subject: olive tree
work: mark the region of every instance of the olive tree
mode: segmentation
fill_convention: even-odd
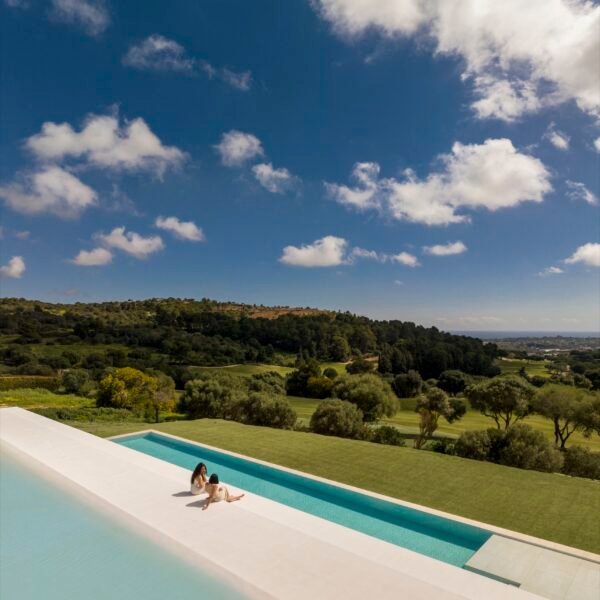
[[[551,420],[554,426],[554,437],[555,443],[561,450],[565,448],[567,441],[574,432],[579,431],[588,436],[595,432],[600,435],[600,398],[596,395],[588,392],[580,388],[563,385],[549,384],[538,390],[532,401],[532,407],[535,412]]]
[[[419,435],[415,440],[414,444],[415,448],[420,449],[426,441],[432,438],[433,434],[437,429],[440,417],[451,423],[462,418],[466,411],[466,407],[463,401],[456,399],[449,399],[448,395],[441,389],[434,387],[430,387],[426,392],[417,399],[416,410],[419,415]]]
[[[530,404],[535,392],[535,388],[521,378],[515,377],[498,377],[485,382],[469,386],[465,390],[465,395],[474,409],[478,410],[484,415],[493,419],[497,428],[506,430],[513,424],[526,416],[530,411]]]
[[[317,408],[311,417],[310,424],[311,429],[316,433],[341,437],[356,438],[361,436],[364,430],[363,417],[363,413],[354,403],[338,399],[328,399],[320,402]]]
[[[350,375],[342,376],[336,379],[332,389],[332,396],[355,404],[363,413],[365,422],[377,421],[384,416],[393,416],[399,409],[398,401],[389,384],[379,376],[374,374],[363,374],[361,375]]]

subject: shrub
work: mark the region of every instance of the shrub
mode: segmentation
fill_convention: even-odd
[[[133,416],[130,410],[119,408],[59,408],[44,408],[32,409],[37,414],[55,420],[68,420],[84,422],[92,422],[96,421],[111,422],[139,421]]]
[[[336,379],[338,375],[338,373],[336,369],[332,367],[327,367],[323,372],[323,376],[324,376],[332,380]]]
[[[63,372],[60,378],[60,385],[65,392],[75,394],[84,395],[90,392],[90,377],[88,371],[84,369],[70,369]]]
[[[430,447],[431,451],[438,453],[449,455],[455,454],[455,440],[447,438],[443,438],[434,440],[430,443]]]
[[[376,443],[397,446],[405,446],[406,444],[402,435],[397,428],[389,425],[382,425],[382,426],[375,428],[370,435],[370,441]]]
[[[410,369],[408,372],[397,375],[394,380],[392,386],[394,391],[399,398],[407,398],[414,397],[421,393],[423,386],[423,381],[420,374],[416,371]]]
[[[313,414],[310,421],[310,427],[316,433],[335,436],[353,438],[357,438],[361,436],[364,428],[363,421],[363,413],[354,403],[338,399],[323,400]]]
[[[58,381],[56,377],[42,376],[24,376],[6,376],[0,377],[0,391],[24,388],[43,388],[54,392],[58,386]]]
[[[248,379],[248,390],[254,392],[263,392],[276,395],[285,395],[285,379],[279,373],[272,371],[254,374]]]
[[[549,472],[558,471],[563,467],[563,458],[559,450],[552,446],[543,433],[527,425],[518,424],[509,428],[504,435],[504,447],[500,450],[498,463],[519,468]]]
[[[455,454],[460,457],[484,461],[488,460],[492,443],[487,431],[483,430],[481,431],[466,431],[462,433],[457,440],[454,449]]]
[[[27,363],[22,364],[15,368],[14,372],[21,375],[42,376],[51,376],[54,374],[54,370],[49,366],[45,364],[42,364],[36,361],[32,361]]]
[[[238,404],[241,397],[240,390],[214,378],[202,378],[186,382],[184,391],[179,400],[178,410],[186,414],[191,418],[230,418],[235,419],[237,415]]]
[[[375,370],[376,364],[375,362],[367,360],[361,357],[348,364],[345,367],[348,374],[358,374],[369,373]]]
[[[449,394],[454,395],[458,394],[464,391],[469,382],[469,377],[464,373],[459,370],[446,370],[441,373],[438,379],[437,386]]]
[[[323,399],[331,396],[332,389],[334,384],[333,380],[325,376],[321,376],[317,377],[309,377],[306,388],[306,396],[310,398]]]
[[[379,376],[374,374],[365,374],[361,375],[349,375],[338,378],[333,386],[332,395],[337,398],[354,403],[361,411],[366,422],[375,421],[384,416],[393,416],[397,411],[399,407],[398,401],[389,384]]]
[[[562,472],[567,475],[600,480],[600,453],[596,452],[592,452],[587,448],[579,446],[572,446],[563,453],[564,461]]]
[[[239,402],[239,418],[245,423],[255,425],[266,426],[283,429],[292,429],[296,423],[297,415],[288,402],[283,398],[274,397],[261,393],[252,393],[247,397]]]

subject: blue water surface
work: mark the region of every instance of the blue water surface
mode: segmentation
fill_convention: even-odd
[[[108,515],[89,506],[67,492],[50,484],[7,456],[0,455],[0,599],[5,600],[177,600],[204,599],[241,600],[244,596],[217,579],[188,564],[156,545],[130,531]]]
[[[484,530],[349,490],[209,449],[154,433],[147,433],[116,439],[117,443],[191,470],[200,461],[207,463],[209,473],[216,472],[222,481],[256,494],[375,537],[448,563],[462,567],[492,534]]]

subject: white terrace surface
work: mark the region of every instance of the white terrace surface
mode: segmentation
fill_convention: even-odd
[[[0,408],[0,443],[29,457],[32,464],[53,473],[57,482],[68,480],[65,485],[101,501],[116,517],[123,517],[155,538],[200,564],[211,567],[235,582],[252,596],[283,599],[351,599],[488,600],[539,600],[540,596],[424,556],[252,494],[234,504],[218,503],[206,511],[200,510],[201,499],[181,494],[188,490],[189,473],[184,469],[17,408]]]

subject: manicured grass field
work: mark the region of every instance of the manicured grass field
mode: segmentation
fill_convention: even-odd
[[[520,370],[523,366],[530,377],[537,376],[548,378],[550,375],[546,368],[550,361],[538,361],[522,359],[516,359],[502,358],[497,360],[497,364],[501,369],[503,374],[517,375]]]
[[[400,448],[306,433],[242,425],[238,423],[215,420],[198,420],[145,426],[138,423],[71,423],[77,427],[103,437],[137,431],[148,427],[313,474],[484,522],[594,552],[600,553],[600,528],[594,525],[600,512],[600,482],[523,470],[408,448]]]
[[[37,388],[39,389],[19,389],[4,391],[0,391],[0,405],[17,406],[24,408],[52,408],[56,407],[67,408],[76,408],[91,407],[95,406],[95,402],[90,399],[74,395],[66,394],[57,394],[45,389]]]
[[[495,427],[494,421],[486,417],[477,411],[469,410],[461,420],[452,424],[440,419],[440,424],[436,434],[445,436],[456,437],[465,430],[480,430]],[[418,416],[414,409],[414,400],[402,400],[403,409],[391,418],[386,418],[382,421],[395,425],[404,433],[413,434],[418,432]],[[311,416],[320,401],[312,399],[288,396],[288,400],[304,423],[308,424]],[[540,416],[532,415],[521,421],[543,432],[553,443],[554,440],[552,422]],[[592,451],[600,451],[600,436],[596,435],[586,439],[582,434],[576,433],[569,439],[568,446],[575,444],[589,447]]]
[[[191,367],[196,371],[207,371],[212,372],[217,371],[221,371],[239,375],[252,375],[257,373],[272,372],[276,372],[283,376],[293,371],[294,367],[288,367],[275,365],[261,364],[241,364],[221,367]],[[345,373],[346,363],[330,362],[320,364],[323,371],[330,366],[335,369],[340,375]]]

